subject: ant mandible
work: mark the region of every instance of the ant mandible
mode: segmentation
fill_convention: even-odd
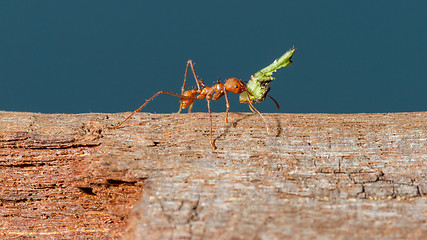
[[[192,107],[195,100],[206,98],[210,120],[210,143],[214,150],[216,147],[213,138],[213,127],[210,102],[212,100],[216,100],[224,96],[226,101],[226,121],[228,124],[228,114],[230,106],[227,94],[227,92],[236,93],[241,93],[246,91],[246,86],[242,80],[235,78],[230,78],[225,81],[225,83],[221,83],[220,79],[212,86],[206,86],[202,80],[197,78],[197,75],[192,61],[190,58],[187,62],[181,94],[177,94],[169,91],[161,90],[155,94],[119,124],[116,126],[106,128],[112,129],[116,129],[122,125],[136,113],[142,109],[159,94],[167,94],[181,98],[180,99],[180,107],[178,113],[182,110],[188,107],[188,112],[191,112]],[[197,89],[185,90],[187,76],[189,65],[194,76],[197,85]],[[269,133],[268,125],[262,115],[253,105],[251,101],[249,101],[249,106],[252,112],[259,114],[266,125],[267,131]],[[278,106],[277,102],[275,101],[276,105]]]

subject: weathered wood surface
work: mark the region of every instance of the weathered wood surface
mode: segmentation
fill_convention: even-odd
[[[214,114],[214,137],[218,150],[211,149],[209,141],[209,119],[207,113],[179,114],[138,114],[117,131],[104,128],[122,120],[127,114],[49,114],[0,112],[0,238],[11,239],[45,238],[50,239],[111,239],[267,239],[409,239],[421,239],[427,235],[427,112],[382,114],[264,114],[273,132],[267,136],[264,124],[257,115],[246,113],[231,113],[229,125],[224,122],[224,114]]]

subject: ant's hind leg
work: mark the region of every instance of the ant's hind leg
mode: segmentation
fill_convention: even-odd
[[[197,85],[197,89],[200,90],[200,84],[195,70],[194,65],[191,59],[190,58],[187,62],[184,78],[181,94],[184,94],[185,90],[186,80],[189,67],[190,65],[191,71],[192,71]]]
[[[124,120],[119,124],[113,127],[106,127],[109,129],[116,129],[120,127],[122,125],[135,114],[145,107],[145,106],[157,96],[160,94],[167,94],[178,97],[181,99],[188,99],[190,100],[195,99],[195,98],[178,94],[168,91],[166,91],[162,90],[153,95],[150,99],[146,100],[146,102],[137,109]],[[181,111],[181,110],[182,109],[178,110]]]

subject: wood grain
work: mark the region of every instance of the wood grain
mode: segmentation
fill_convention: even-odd
[[[427,185],[426,181],[427,139],[427,112],[378,114],[264,114],[272,131],[268,136],[264,124],[257,115],[246,113],[231,113],[230,123],[225,123],[223,113],[214,114],[214,138],[218,150],[211,149],[209,139],[209,115],[205,113],[179,114],[159,114],[139,113],[121,128],[114,130],[105,128],[121,121],[129,113],[109,114],[51,114],[0,112],[0,210],[1,214],[0,237],[9,239],[46,238],[73,239],[77,238],[98,239],[297,239],[408,239],[420,239],[427,234]]]

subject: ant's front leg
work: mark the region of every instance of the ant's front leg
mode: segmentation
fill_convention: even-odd
[[[228,114],[230,107],[229,101],[228,98],[226,90],[225,92],[224,90],[224,94],[226,102],[226,123],[228,123]]]

